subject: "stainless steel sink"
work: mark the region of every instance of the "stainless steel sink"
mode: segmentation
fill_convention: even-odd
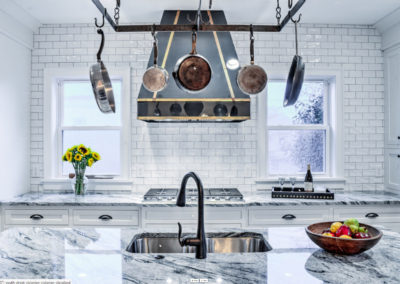
[[[249,232],[233,233],[210,233],[206,234],[207,252],[210,253],[245,253],[266,252],[271,250],[272,248],[261,234]],[[156,254],[169,253],[194,253],[196,249],[195,247],[187,246],[181,247],[178,240],[178,235],[174,233],[162,233],[158,234],[150,233],[142,233],[134,236],[127,249],[128,252],[135,253],[152,253]]]

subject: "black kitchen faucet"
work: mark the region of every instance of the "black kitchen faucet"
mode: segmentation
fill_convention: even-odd
[[[176,205],[180,207],[184,207],[186,203],[186,185],[189,178],[192,177],[195,181],[197,186],[198,192],[198,221],[197,234],[196,238],[188,238],[190,237],[181,238],[182,234],[182,225],[178,222],[179,229],[178,238],[179,242],[181,246],[196,246],[196,258],[201,259],[205,259],[207,255],[207,247],[205,235],[204,222],[204,192],[202,183],[199,177],[193,172],[188,172],[183,178],[177,200]]]

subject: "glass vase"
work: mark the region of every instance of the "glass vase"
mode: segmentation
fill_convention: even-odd
[[[72,185],[75,195],[83,195],[86,193],[88,185],[88,180],[85,176],[86,165],[81,165],[79,164],[75,166],[75,176],[72,180]]]

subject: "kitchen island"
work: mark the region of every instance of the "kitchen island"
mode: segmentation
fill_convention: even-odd
[[[257,229],[245,231],[261,232],[272,248],[270,252],[233,254],[208,254],[207,259],[201,260],[195,259],[193,254],[163,254],[164,259],[155,254],[135,254],[125,251],[134,234],[143,233],[140,229],[118,228],[27,228],[16,227],[0,232],[0,279],[9,278],[17,278],[30,279],[35,278],[68,279],[75,283],[106,283],[189,283],[193,282],[220,283],[392,283],[400,283],[400,234],[390,231],[384,230],[384,235],[380,242],[372,249],[356,256],[346,256],[331,254],[320,249],[309,240],[303,227]]]

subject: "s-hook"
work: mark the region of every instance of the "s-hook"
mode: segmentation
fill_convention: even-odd
[[[114,10],[114,18],[117,25],[119,24],[120,12],[120,0],[116,0],[116,6]]]
[[[104,13],[102,15],[102,24],[100,25],[98,25],[97,20],[97,18],[94,18],[95,22],[95,26],[98,28],[102,28],[104,26],[105,22],[104,17],[105,19],[105,14],[107,13],[107,9],[104,9]]]
[[[288,5],[289,9],[291,9],[293,5],[293,0],[288,0]]]

